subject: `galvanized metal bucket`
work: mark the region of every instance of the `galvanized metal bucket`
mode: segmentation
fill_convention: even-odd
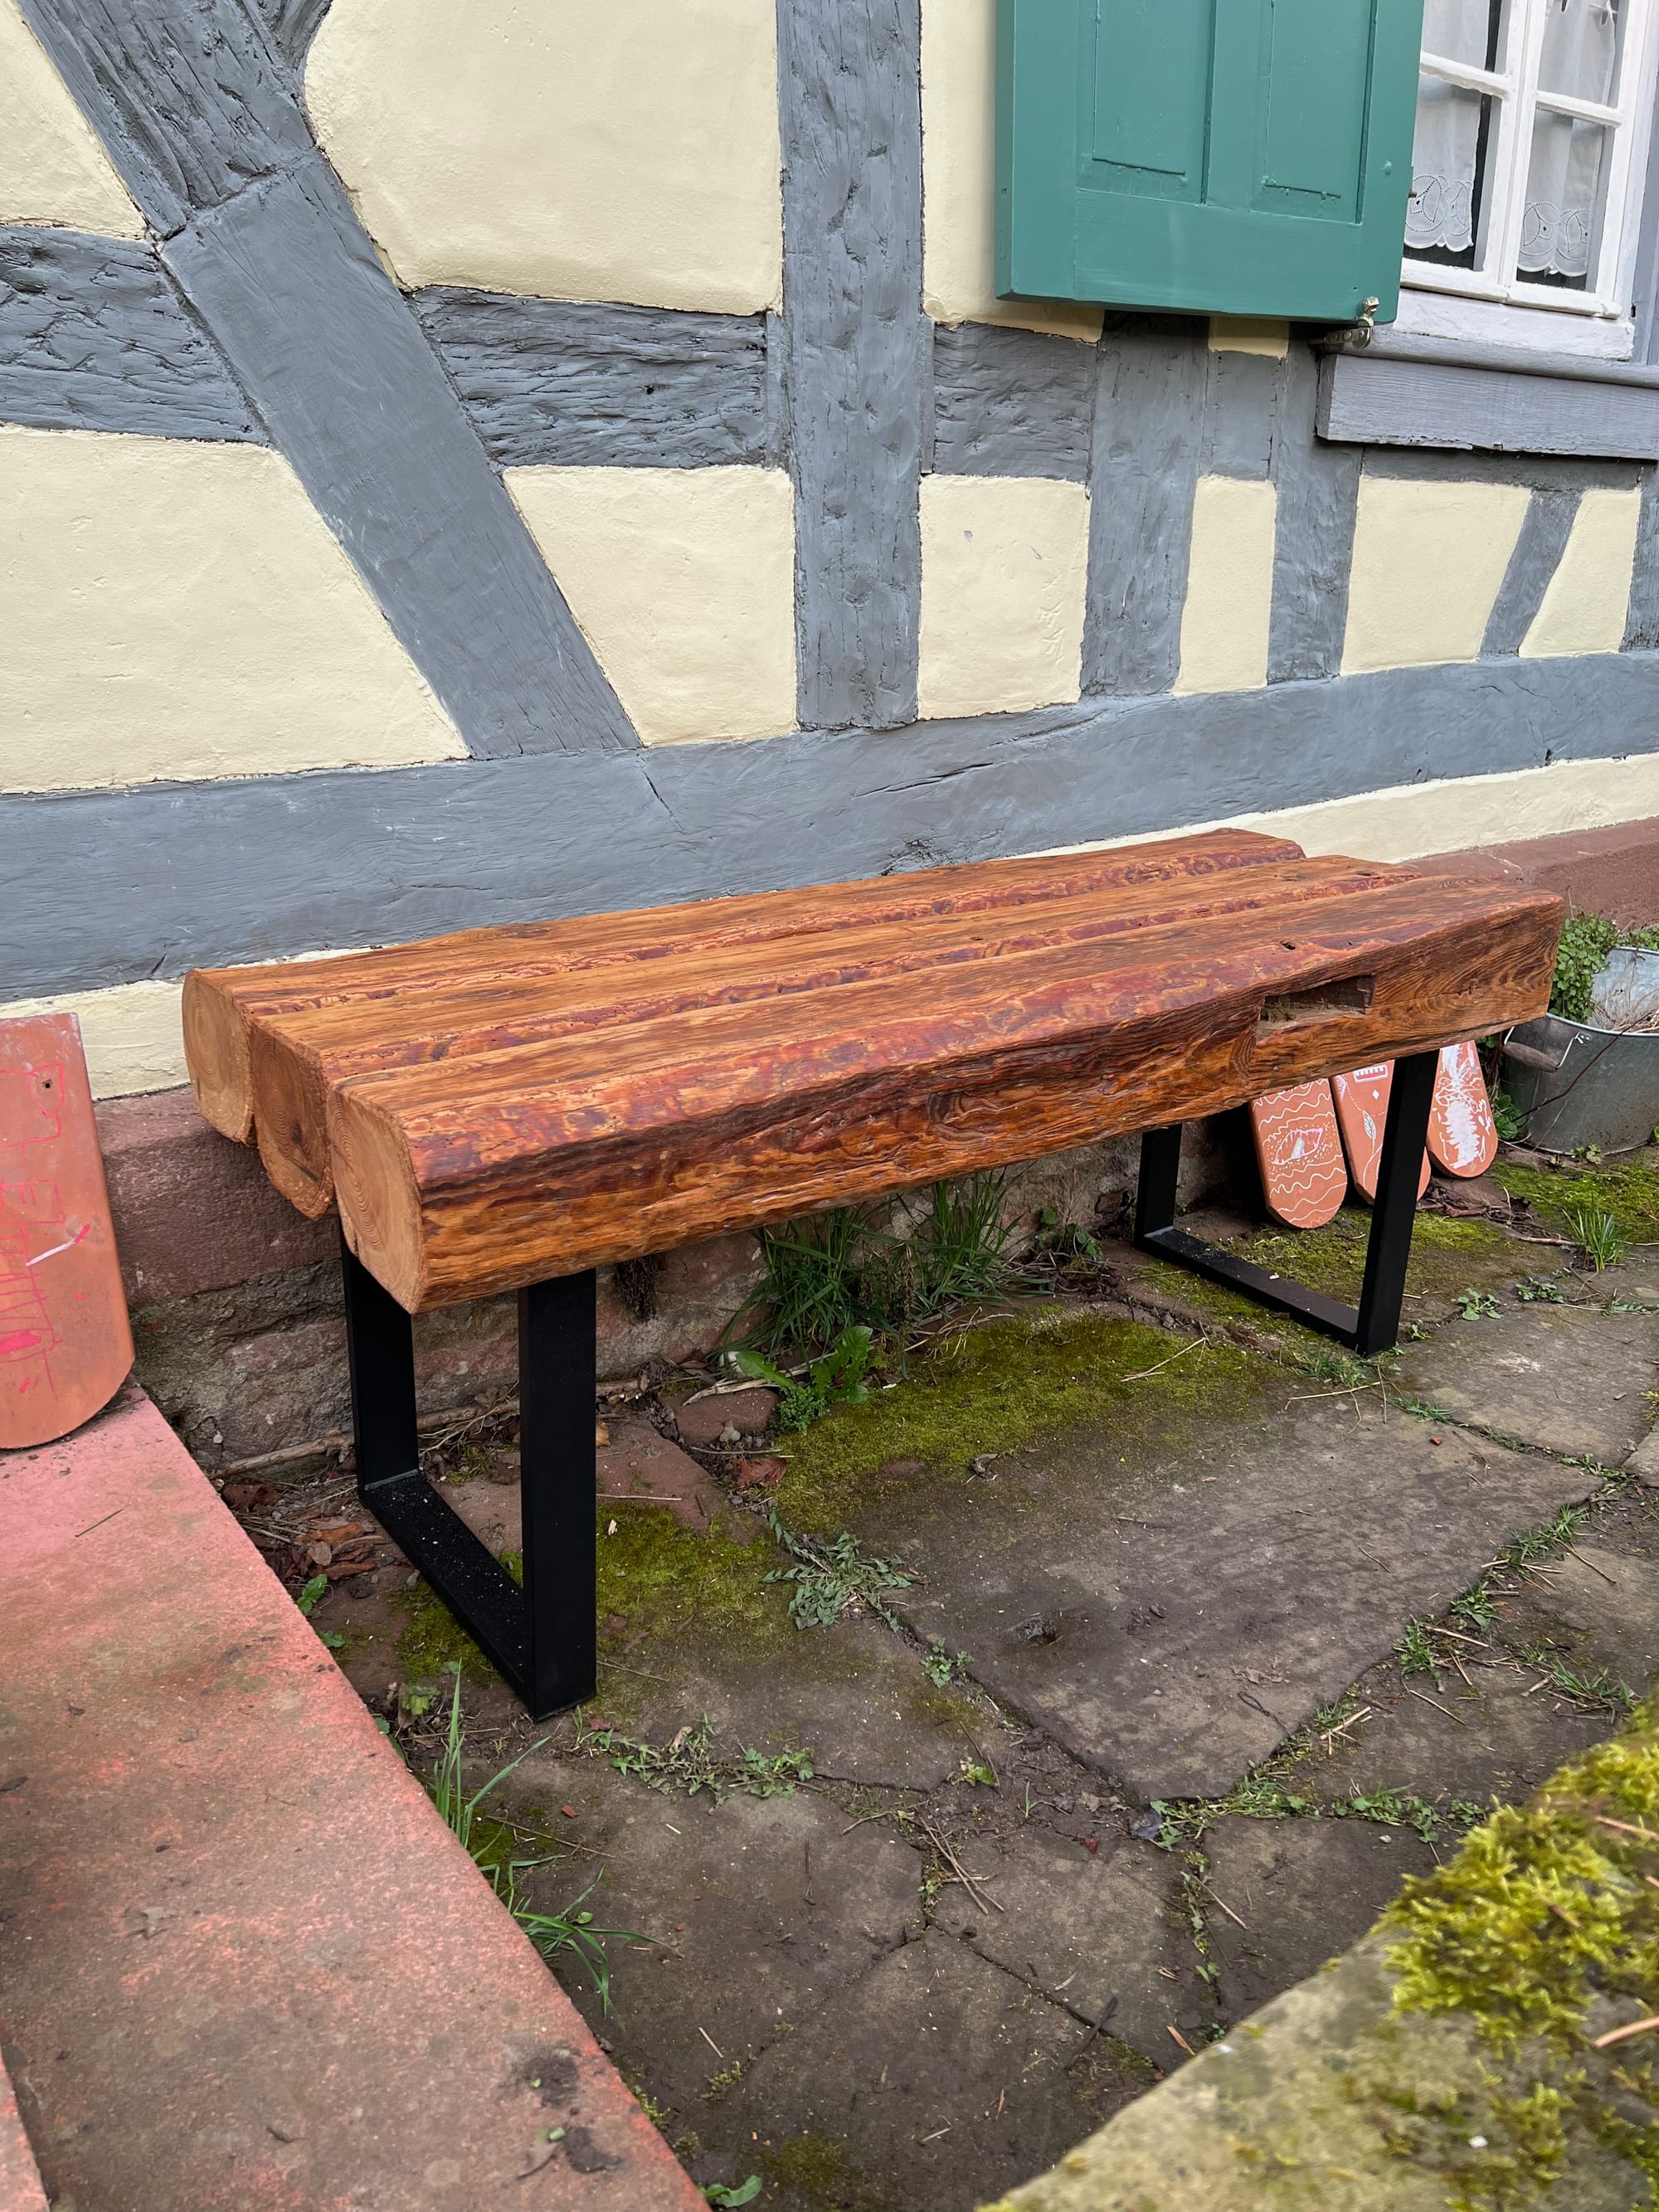
[[[1503,1085],[1517,1109],[1526,1117],[1525,1142],[1543,1150],[1565,1153],[1593,1146],[1606,1152],[1633,1149],[1648,1142],[1659,1121],[1659,1033],[1608,1030],[1547,1015],[1515,1028],[1505,1048]]]

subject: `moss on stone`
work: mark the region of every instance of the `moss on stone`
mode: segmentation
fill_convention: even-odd
[[[775,1547],[762,1540],[744,1547],[715,1528],[706,1534],[690,1531],[667,1512],[640,1511],[617,1516],[615,1534],[607,1534],[611,1520],[600,1517],[598,1540],[598,1610],[601,1622],[618,1615],[627,1626],[617,1632],[631,1642],[642,1632],[659,1636],[695,1618],[701,1629],[741,1631],[750,1642],[783,1642],[793,1632],[787,1612],[787,1593],[765,1580],[778,1562]]]
[[[1586,2044],[1586,2012],[1596,1997],[1628,1996],[1649,2002],[1659,1990],[1659,1891],[1647,1879],[1659,1865],[1659,1738],[1652,1707],[1644,1706],[1632,1727],[1561,1771],[1526,1807],[1501,1808],[1468,1838],[1453,1860],[1430,1876],[1412,1878],[1380,1924],[1402,1938],[1390,1954],[1399,2009],[1463,2014],[1498,2049],[1510,2049],[1523,2037],[1543,2035],[1571,2049]]]
[[[1524,1200],[1551,1230],[1565,1231],[1570,1215],[1582,1208],[1611,1213],[1622,1239],[1630,1243],[1659,1241],[1659,1146],[1649,1146],[1640,1152],[1613,1161],[1595,1164],[1573,1160],[1556,1168],[1533,1166],[1501,1158],[1492,1171],[1493,1178],[1513,1198]]]
[[[918,1462],[947,1474],[961,1476],[978,1455],[1006,1453],[1042,1433],[1106,1422],[1124,1449],[1171,1440],[1200,1419],[1255,1411],[1273,1371],[1237,1348],[1179,1338],[1155,1327],[1062,1308],[1046,1307],[949,1334],[914,1361],[908,1376],[858,1406],[839,1410],[788,1443],[790,1467],[777,1497],[785,1522],[823,1529],[835,1522],[890,1461]]]
[[[816,2209],[832,2212],[886,2212],[890,2200],[874,2188],[852,2161],[843,2143],[833,2136],[810,2131],[762,2152],[760,2164],[769,2185],[793,2193]]]

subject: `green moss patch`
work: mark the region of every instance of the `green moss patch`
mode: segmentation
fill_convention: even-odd
[[[779,1492],[779,1512],[787,1524],[822,1529],[840,1522],[847,1508],[891,1462],[919,1462],[945,1474],[962,1476],[976,1456],[1009,1452],[1042,1434],[1094,1422],[1108,1422],[1126,1455],[1140,1445],[1166,1443],[1200,1419],[1253,1413],[1260,1407],[1273,1370],[1245,1352],[1134,1322],[1048,1308],[953,1333],[915,1360],[906,1379],[827,1418],[788,1444],[791,1466]]]
[[[1634,1243],[1659,1241],[1659,1146],[1650,1146],[1614,1162],[1592,1164],[1574,1161],[1559,1169],[1530,1166],[1501,1158],[1492,1171],[1492,1178],[1513,1198],[1524,1200],[1553,1231],[1565,1232],[1570,1215],[1580,1210],[1603,1211],[1613,1216],[1622,1240]]]
[[[1499,2050],[1539,2034],[1576,2049],[1589,2042],[1585,2015],[1596,1996],[1627,1996],[1650,2006],[1659,1995],[1659,1729],[1652,1707],[1644,1706],[1632,1728],[1564,1770],[1527,1807],[1502,1808],[1470,1835],[1451,1862],[1429,1876],[1413,1878],[1381,1924],[1402,1938],[1390,1954],[1400,2010],[1462,2014]]]

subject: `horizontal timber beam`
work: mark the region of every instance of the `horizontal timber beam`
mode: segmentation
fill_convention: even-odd
[[[756,742],[668,747],[623,756],[507,760],[0,799],[0,848],[9,854],[8,897],[0,907],[0,969],[15,996],[110,985],[336,945],[398,941],[464,927],[872,875],[910,866],[1042,849],[1341,798],[1395,786],[1659,751],[1659,653],[1629,653],[1555,660],[1499,659],[1271,687],[1249,693],[1089,702],[1036,714],[915,725],[903,732],[811,732]]]

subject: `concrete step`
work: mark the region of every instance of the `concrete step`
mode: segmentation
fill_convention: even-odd
[[[0,2045],[49,2199],[59,2212],[468,2212],[504,2203],[538,2212],[688,2212],[702,2203],[549,1972],[154,1406],[133,1386],[100,1418],[59,1444],[0,1457]],[[0,2104],[0,2212],[40,2206],[11,2172]]]

